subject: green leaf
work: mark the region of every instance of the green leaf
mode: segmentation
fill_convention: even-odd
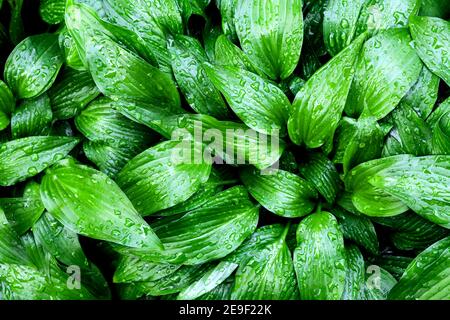
[[[353,241],[357,244],[365,249],[370,253],[377,256],[379,249],[379,244],[376,231],[372,222],[367,218],[363,216],[358,216],[341,209],[338,207],[334,207],[331,211],[337,219],[342,232],[345,239],[348,239]]]
[[[360,57],[357,64],[355,76],[349,94],[345,110],[348,116],[357,117],[362,113],[365,117],[374,117],[378,120],[383,118],[393,110],[410,89],[418,80],[422,68],[422,64],[414,49],[410,45],[411,39],[407,29],[400,28],[396,29],[391,29],[381,32],[367,41],[363,47]]]
[[[10,186],[34,176],[41,172],[67,155],[79,142],[78,138],[67,137],[51,136],[45,137],[43,136],[27,137],[0,144],[0,186]]]
[[[448,266],[448,262],[450,258],[450,236],[431,246],[418,255],[411,263],[408,267],[400,280],[389,293],[389,299],[402,300],[446,300],[450,298],[450,270]]]
[[[41,0],[39,8],[40,15],[43,20],[49,24],[57,24],[61,23],[64,19],[64,15],[66,2],[65,0]]]
[[[303,38],[302,0],[279,0],[273,1],[261,0],[253,1],[237,0],[234,20],[238,37],[244,51],[260,70],[264,72],[270,79],[285,79],[291,75],[298,63],[302,46]]]
[[[438,97],[438,91],[439,87],[440,79],[430,71],[428,69],[425,65],[423,67],[418,80],[411,88],[409,92],[403,97],[402,102],[412,107],[417,114],[424,120],[430,115],[433,110],[435,104]]]
[[[272,172],[262,173],[256,168],[249,167],[241,170],[240,175],[242,181],[249,192],[256,200],[268,210],[280,216],[290,218],[300,217],[308,214],[314,209],[315,205],[314,200],[317,199],[317,193],[312,185],[298,176],[289,172],[281,170],[276,170]]]
[[[195,142],[186,141],[182,142],[173,140],[161,143],[143,152],[128,162],[119,174],[117,180],[118,184],[127,195],[138,211],[143,215],[150,215],[160,210],[171,207],[186,200],[194,194],[208,179],[211,169],[211,163],[203,160],[202,146]]]
[[[220,0],[218,6],[222,20],[221,23],[224,34],[231,40],[235,43],[237,40],[237,35],[235,23],[235,13],[238,1],[239,0]]]
[[[244,123],[251,128],[259,132],[266,134],[272,134],[274,130],[278,130],[281,137],[285,135],[285,128],[290,108],[290,102],[283,92],[277,87],[267,80],[247,71],[234,67],[229,67],[213,66],[205,63],[204,67],[208,76],[216,87],[224,96],[231,108]]]
[[[17,234],[12,227],[6,217],[4,211],[0,206],[0,264],[19,265],[25,265],[32,266],[32,262],[28,257],[26,251]]]
[[[230,262],[222,261],[216,266],[207,271],[201,278],[182,290],[177,297],[177,300],[193,300],[211,291],[227,279],[234,271],[238,266],[237,264]]]
[[[49,89],[55,80],[63,61],[63,57],[58,44],[58,36],[54,34],[43,34],[28,37],[15,47],[9,56],[5,66],[4,77],[17,99],[30,98],[38,96]]]
[[[295,279],[295,273],[290,251],[286,243],[286,236],[290,225],[283,226],[281,225],[269,225],[261,228],[242,246],[241,251],[251,245],[251,255],[239,262],[239,268],[236,273],[235,282],[231,296],[232,300],[292,300],[298,297],[298,291]],[[262,235],[265,241],[258,243],[257,237]]]
[[[67,66],[75,70],[82,71],[87,71],[87,68],[83,62],[78,51],[76,44],[73,37],[70,34],[66,28],[61,30],[58,40],[60,48],[64,52],[65,62]]]
[[[258,73],[258,70],[254,66],[252,62],[245,54],[242,50],[231,42],[225,35],[220,35],[217,39],[215,43],[215,59],[214,61],[217,65],[234,67],[249,71],[253,73]]]
[[[390,273],[398,280],[399,280],[410,263],[412,262],[413,258],[409,257],[392,255],[386,255],[377,256],[374,261],[375,265],[378,265]]]
[[[207,76],[203,66],[208,60],[206,54],[199,41],[195,38],[184,36],[176,36],[174,39],[168,42],[168,47],[172,60],[172,70],[179,86],[189,104],[197,113],[210,115],[219,118],[226,118],[229,112],[221,95]]]
[[[16,46],[24,37],[24,26],[23,22],[22,15],[23,0],[8,0],[11,10],[11,18],[9,22],[9,36],[12,43]]]
[[[109,241],[131,247],[142,247],[154,250],[162,248],[161,243],[149,225],[143,220],[120,188],[109,178],[105,174],[85,166],[75,164],[70,161],[66,161],[49,170],[42,180],[41,191],[42,200],[47,210],[60,222],[70,230],[97,239]]]
[[[203,295],[196,299],[197,300],[209,300],[213,301],[222,300],[231,300],[231,294],[234,283],[232,281],[232,277],[231,280],[223,282],[223,283],[219,285],[211,291]]]
[[[75,125],[80,132],[91,141],[108,143],[110,145],[119,147],[144,146],[151,141],[151,137],[146,128],[133,122],[114,109],[114,101],[103,97],[94,101],[75,118]]]
[[[161,252],[135,249],[130,252],[139,255],[149,261],[191,265],[198,264],[221,258],[232,252],[255,230],[258,220],[258,210],[248,198],[247,191],[241,186],[236,186],[220,193],[213,197],[207,205],[184,214],[160,219],[151,224],[164,246],[165,250]]]
[[[417,14],[421,4],[421,0],[367,0],[361,9],[357,25],[357,30],[356,34],[358,35],[368,30],[372,34],[373,34],[380,30],[405,27],[408,25],[408,20],[412,15]]]
[[[365,271],[364,258],[356,245],[350,245],[345,248],[345,253],[347,269],[346,271],[345,284],[343,294],[341,298],[343,300],[362,300],[364,294],[365,278]]]
[[[11,125],[12,137],[15,139],[30,136],[35,136],[44,135],[48,133],[53,120],[53,116],[51,108],[50,100],[46,93],[36,98],[23,100],[22,100],[18,107],[14,111],[11,118]]]
[[[87,105],[90,102],[97,97],[100,93],[95,84],[89,72],[70,69],[63,70],[62,78],[48,91],[54,116],[57,120],[63,120],[72,118],[80,113]]]
[[[4,130],[5,129],[9,126],[10,122],[10,120],[8,116],[2,111],[0,111],[0,131]]]
[[[24,193],[22,198],[0,198],[0,207],[6,210],[5,214],[12,226],[19,235],[23,234],[30,229],[43,213],[45,209],[40,197],[40,185],[34,182],[29,182],[25,188]]]
[[[450,194],[447,186],[450,185],[450,156],[435,156],[415,157],[406,155],[397,157],[385,158],[390,160],[394,158],[396,161],[383,170],[376,172],[373,176],[369,178],[369,183],[399,199],[406,205],[418,214],[431,221],[448,229],[450,228]]]
[[[439,17],[445,19],[450,13],[450,9],[448,5],[447,0],[422,0],[422,4],[420,8],[419,14],[420,16]]]
[[[352,203],[357,210],[365,215],[377,217],[386,217],[398,215],[407,211],[408,208],[402,201],[370,183],[373,176],[394,165],[399,162],[409,158],[407,154],[369,161],[359,165],[353,169],[346,175],[345,180],[346,191],[350,193]]]
[[[13,95],[11,91],[7,85],[2,81],[0,79],[0,111],[6,114],[6,115],[10,115],[14,109],[15,105],[15,100]]]
[[[428,68],[435,74],[445,81],[450,86],[450,62],[448,58],[448,49],[450,46],[450,22],[434,17],[421,17],[415,16],[410,18],[410,31],[414,42],[414,46],[419,56]]]
[[[442,115],[442,116],[437,123],[433,131],[433,154],[443,154],[450,155],[450,111]]]
[[[446,113],[450,111],[450,97],[444,101],[437,106],[436,108],[427,119],[426,121],[432,129],[434,129],[440,118]]]
[[[379,266],[372,265],[368,267],[366,273],[366,279],[365,296],[366,300],[387,300],[389,293],[396,284],[397,280],[387,271]]]
[[[323,27],[323,37],[328,51],[332,56],[336,55],[351,43],[356,32],[357,23],[360,12],[366,0],[347,1],[341,0],[329,0],[324,12]]]
[[[332,59],[311,77],[296,95],[288,124],[289,136],[294,143],[299,145],[304,144],[309,148],[317,148],[323,145],[326,141],[332,137],[337,127],[342,114],[353,77],[354,64],[366,35],[362,35],[349,46]]]
[[[305,179],[313,185],[326,200],[330,204],[334,202],[339,191],[340,191],[341,185],[340,178],[337,170],[333,163],[324,155],[320,153],[310,153],[305,157],[305,161],[301,163],[299,167],[301,175],[305,177]]]
[[[294,252],[294,264],[297,276],[301,299],[313,300],[322,299],[337,300],[341,298],[344,290],[346,274],[346,257],[343,236],[336,220],[333,215],[327,212],[317,212],[307,217],[300,222],[297,231],[297,239],[298,245]]]

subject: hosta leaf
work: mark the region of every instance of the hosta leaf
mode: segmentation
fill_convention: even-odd
[[[333,203],[340,189],[340,179],[336,168],[332,162],[324,155],[320,153],[310,153],[305,159],[305,161],[300,164],[299,169],[302,176],[315,187],[328,203]]]
[[[225,35],[220,35],[217,39],[215,43],[215,59],[214,61],[217,65],[235,67],[247,70],[253,73],[258,73],[258,70],[256,70],[252,62],[245,54],[242,50],[231,42]]]
[[[348,116],[358,117],[362,112],[364,116],[372,116],[378,119],[382,119],[393,110],[414,84],[416,83],[422,69],[422,64],[414,49],[410,45],[411,39],[407,29],[400,28],[398,29],[391,29],[381,32],[367,41],[363,47],[361,54],[356,67],[355,77],[350,90],[345,110]]]
[[[220,27],[216,25],[214,25],[209,21],[207,21],[205,27],[202,32],[203,47],[207,56],[210,61],[214,61],[215,59],[215,48],[217,39],[222,35],[223,35],[223,33]]]
[[[163,243],[165,250],[161,252],[152,252],[148,250],[132,250],[132,253],[137,254],[150,261],[192,265],[202,263],[221,258],[232,252],[255,230],[258,220],[258,208],[252,204],[245,189],[241,186],[236,186],[220,193],[213,197],[207,205],[184,214],[160,219],[151,224],[156,233]]]
[[[328,51],[333,57],[350,44],[354,37],[356,30],[358,18],[360,14],[361,9],[366,1],[366,0],[347,1],[343,0],[329,0],[324,12],[323,27],[323,37]]]
[[[357,244],[365,249],[370,253],[377,256],[379,249],[379,245],[376,231],[372,222],[367,218],[363,216],[358,216],[344,210],[338,207],[334,207],[331,211],[337,219],[342,232],[345,239],[348,239],[353,241]]]
[[[294,143],[299,145],[304,144],[310,148],[317,148],[323,145],[326,141],[332,137],[342,116],[347,96],[353,77],[354,64],[366,35],[363,35],[331,60],[312,76],[300,90],[297,94],[294,101],[291,114],[288,122],[289,136]]]
[[[176,272],[182,265],[178,265],[165,263],[156,263],[147,261],[132,255],[122,255],[119,261],[115,272],[113,278],[114,283],[130,283],[140,281],[156,281]]]
[[[24,26],[23,22],[22,15],[23,0],[8,0],[11,10],[11,18],[9,22],[9,36],[12,43],[16,46],[24,37]]]
[[[168,47],[172,60],[172,68],[174,75],[181,90],[185,96],[188,103],[197,113],[210,115],[219,118],[225,118],[228,114],[228,109],[219,91],[214,86],[210,79],[207,76],[202,64],[208,61],[206,54],[199,41],[194,38],[185,36],[177,36],[171,41],[169,41]]]
[[[382,170],[377,172],[369,179],[369,183],[376,187],[381,189],[399,199],[414,211],[426,219],[431,221],[448,229],[450,228],[450,194],[447,186],[450,185],[450,156],[427,156],[423,157],[403,156],[398,157],[384,158],[390,161],[394,158],[394,163]]]
[[[235,282],[231,296],[232,299],[247,300],[291,300],[298,297],[298,291],[295,279],[295,273],[290,251],[285,241],[289,226],[275,225],[270,225],[259,229],[242,247],[252,245],[252,255],[240,262],[235,278]],[[257,238],[259,233],[265,233],[266,241],[258,245],[253,239]]]
[[[0,111],[0,131],[3,130],[9,126],[10,122],[10,120],[8,116],[2,111]]]
[[[253,1],[237,0],[234,20],[238,37],[244,51],[255,64],[260,69],[270,78],[275,79],[279,78],[284,79],[291,75],[295,68],[299,60],[303,39],[303,31],[302,0],[279,0],[273,1],[261,0]]]
[[[70,34],[66,28],[61,30],[58,40],[61,50],[64,52],[65,62],[67,66],[75,70],[82,71],[88,70],[79,54],[74,38]]]
[[[64,0],[41,0],[39,9],[40,15],[43,20],[49,24],[58,24],[64,20],[64,16],[66,1]]]
[[[431,114],[427,119],[426,121],[432,129],[435,128],[435,127],[439,120],[445,113],[450,112],[450,97],[444,101],[437,106],[437,107]]]
[[[415,16],[410,18],[410,29],[412,37],[414,41],[414,46],[419,56],[428,68],[435,74],[445,81],[450,86],[450,65],[448,49],[450,46],[450,22],[434,17],[419,17]]]
[[[281,170],[275,170],[274,172],[262,173],[258,170],[251,167],[240,170],[240,177],[249,192],[260,204],[270,211],[280,216],[290,218],[300,217],[308,214],[314,209],[315,205],[314,201],[317,197],[317,193],[312,185],[295,174]]]
[[[11,125],[12,137],[16,139],[21,137],[45,135],[49,131],[53,116],[50,103],[50,100],[46,93],[36,98],[24,100],[19,105],[14,111],[11,118]]]
[[[31,261],[28,257],[26,251],[17,234],[12,227],[7,219],[3,210],[0,204],[0,265],[3,264],[32,265]]]
[[[222,20],[222,27],[224,34],[234,42],[236,42],[237,38],[237,34],[236,29],[234,15],[235,17],[235,12],[238,0],[220,0],[218,7],[219,8]]]
[[[123,147],[132,145],[135,146],[144,145],[151,140],[148,130],[143,126],[137,125],[133,122],[114,109],[114,101],[107,98],[100,98],[92,103],[75,118],[75,123],[78,130],[91,141],[98,142],[104,142],[114,146]]]
[[[414,300],[448,300],[450,297],[450,270],[448,266],[448,262],[450,258],[450,236],[431,246],[418,255],[411,263],[408,267],[400,280],[389,293],[389,299]]]
[[[0,186],[10,186],[34,176],[41,172],[54,163],[60,160],[64,157],[78,144],[79,140],[75,138],[68,137],[50,136],[46,137],[42,136],[37,136],[19,139],[4,143],[0,145]]]
[[[425,66],[423,67],[418,80],[411,88],[409,92],[403,97],[402,102],[411,106],[414,110],[421,118],[425,120],[431,113],[436,102],[438,95],[438,91],[439,87],[440,79],[435,75]]]
[[[41,191],[42,200],[47,210],[53,216],[70,230],[96,239],[105,240],[132,247],[143,247],[155,250],[161,248],[161,243],[151,228],[139,215],[121,189],[109,178],[105,174],[85,166],[77,165],[68,160],[49,170],[42,180]]]
[[[390,273],[398,280],[399,280],[410,263],[412,262],[413,258],[409,257],[402,256],[388,255],[381,255],[374,260],[375,264],[380,266],[386,270]]]
[[[198,142],[188,141],[182,142],[173,140],[161,143],[143,152],[131,160],[127,164],[118,175],[117,182],[127,195],[140,213],[145,216],[173,206],[186,200],[196,192],[208,179],[211,169],[211,162],[204,162],[202,149]]]
[[[450,9],[448,5],[447,0],[422,0],[422,4],[420,8],[419,14],[420,16],[439,17],[445,19],[450,13]]]
[[[40,197],[40,185],[34,182],[30,182],[26,187],[22,198],[0,198],[0,206],[5,210],[5,214],[8,220],[17,233],[20,235],[24,233],[30,229],[43,213],[45,209]]]
[[[58,36],[54,34],[42,34],[40,35],[30,36],[17,45],[9,56],[5,66],[4,77],[16,97],[20,99],[27,98],[32,98],[37,96],[48,90],[53,83],[63,62],[63,57],[58,44]]]
[[[211,291],[227,279],[234,271],[238,266],[237,264],[230,262],[222,261],[216,266],[207,271],[201,278],[182,290],[177,297],[177,300],[193,300]]]
[[[253,73],[234,67],[229,67],[213,66],[206,63],[205,68],[207,74],[215,86],[222,92],[231,108],[244,123],[251,128],[259,132],[266,134],[272,134],[274,130],[278,130],[281,136],[285,136],[285,125],[288,117],[290,106],[290,102],[282,91],[277,87],[268,81]]]
[[[232,281],[232,277],[230,281],[226,281],[219,285],[211,291],[203,295],[196,299],[197,300],[210,300],[214,301],[221,300],[231,300],[231,294],[234,283]]]
[[[97,97],[100,93],[95,84],[89,72],[70,69],[63,70],[62,78],[48,91],[54,116],[55,118],[60,120],[69,119],[79,114],[86,106],[90,102]]]
[[[392,28],[399,28],[407,26],[409,17],[417,13],[422,2],[418,0],[367,0],[361,9],[357,25],[357,35],[362,33],[367,30],[373,34],[380,30]]]
[[[450,111],[442,115],[442,116],[437,123],[433,131],[433,154],[443,154],[450,155]]]
[[[327,212],[317,212],[305,218],[300,223],[297,230],[297,247],[294,252],[294,264],[297,276],[301,299],[309,299],[311,300],[324,299],[336,300],[341,298],[344,290],[346,273],[346,260],[343,237],[336,220],[333,215]]]
[[[397,280],[386,270],[378,266],[370,265],[366,271],[365,300],[387,300],[389,293],[396,284]]]
[[[343,294],[341,300],[361,300],[364,294],[365,276],[365,271],[364,258],[356,245],[350,245],[345,248],[345,253],[347,269],[346,271],[345,284]]]
[[[13,95],[11,91],[7,85],[2,81],[0,79],[0,111],[8,115],[11,114],[14,109],[15,105],[15,100]]]

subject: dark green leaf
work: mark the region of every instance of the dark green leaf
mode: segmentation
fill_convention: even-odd
[[[42,19],[49,24],[58,24],[64,20],[64,16],[66,1],[64,0],[41,0],[40,3],[39,11]]]
[[[342,300],[362,300],[364,295],[365,277],[365,270],[364,259],[362,255],[357,246],[351,245],[345,248],[346,263],[347,267],[345,281],[344,292],[343,290]]]

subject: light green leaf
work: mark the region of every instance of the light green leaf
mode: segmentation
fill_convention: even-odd
[[[433,154],[443,154],[450,155],[450,111],[441,116],[441,117],[434,128],[433,133]]]
[[[345,284],[343,294],[341,300],[362,300],[364,295],[365,277],[365,271],[364,258],[356,245],[350,245],[345,248],[345,253],[347,269],[346,271]]]
[[[109,178],[105,174],[85,166],[73,164],[69,159],[48,170],[42,181],[41,194],[43,203],[50,214],[72,231],[97,239],[109,241],[131,247],[141,247],[153,250],[162,248],[161,243],[149,225],[143,220],[120,188]]]
[[[247,57],[243,51],[229,40],[225,35],[222,35],[217,38],[215,45],[215,58],[214,62],[218,65],[223,66],[227,66],[240,68],[249,71],[253,73],[258,73],[258,70],[254,66],[252,61]]]
[[[58,24],[64,20],[64,16],[66,1],[64,0],[41,0],[39,8],[40,15],[43,20],[49,24]]]

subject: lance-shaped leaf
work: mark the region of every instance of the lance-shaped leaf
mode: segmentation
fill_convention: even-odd
[[[124,42],[126,38],[115,35],[104,26],[97,15],[84,5],[70,5],[66,10],[66,24],[70,33],[76,42],[80,56],[87,66],[99,90],[104,94],[116,100],[121,99],[139,101],[163,107],[175,112],[180,110],[180,98],[175,86],[169,76],[151,65],[134,53],[116,42],[120,40]]]
[[[450,155],[450,111],[441,116],[441,117],[436,124],[433,131],[433,154],[443,154]]]
[[[4,82],[0,80],[0,112],[2,112],[6,114],[6,115],[10,115],[14,109],[15,105],[15,100],[11,91],[8,86]]]
[[[368,181],[377,173],[393,165],[397,162],[410,156],[403,155],[374,160],[359,165],[353,169],[346,175],[345,182],[346,189],[351,195],[352,204],[360,212],[369,216],[382,217],[394,216],[405,212],[409,209],[401,200],[374,186]]]
[[[368,30],[372,34],[373,34],[380,30],[395,28],[399,28],[407,26],[409,17],[417,13],[421,5],[421,1],[415,0],[367,0],[361,8],[357,25],[356,36]]]
[[[49,130],[52,122],[53,116],[50,103],[50,100],[46,93],[36,98],[23,100],[20,104],[14,111],[11,118],[11,125],[12,137],[16,139],[21,137],[45,135]]]
[[[399,280],[410,263],[412,262],[413,258],[404,256],[399,256],[387,254],[376,257],[373,261],[375,265],[378,265],[390,273],[398,280]]]
[[[234,16],[238,0],[221,0],[218,4],[218,8],[219,8],[222,20],[222,29],[225,35],[229,38],[235,42],[237,41],[237,35]]]
[[[450,191],[447,186],[450,185],[450,156],[435,156],[415,157],[406,155],[397,157],[385,158],[387,162],[394,161],[388,167],[376,172],[369,179],[369,183],[375,187],[379,188],[400,200],[406,205],[418,214],[430,221],[449,229],[450,227]]]
[[[301,175],[317,189],[321,195],[325,198],[328,203],[333,203],[341,187],[340,184],[341,184],[338,172],[333,163],[324,155],[320,153],[310,153],[305,157],[305,161],[301,163],[299,167]]]
[[[427,119],[426,121],[430,126],[433,129],[436,125],[439,120],[445,113],[450,112],[450,97],[444,101],[437,106],[436,108]]]
[[[213,301],[222,300],[231,300],[231,294],[234,283],[233,282],[233,277],[230,277],[229,279],[218,286],[211,291],[203,295],[196,299],[197,300],[209,300]]]
[[[143,152],[131,160],[122,170],[119,174],[117,180],[118,184],[127,195],[138,211],[143,215],[150,215],[160,210],[171,207],[186,200],[194,194],[208,179],[211,169],[211,161],[204,161],[203,154],[203,149],[200,143],[192,141],[184,141],[182,142],[173,140],[161,143]]]
[[[236,269],[238,265],[232,262],[222,261],[216,266],[207,271],[200,279],[194,282],[179,293],[176,300],[193,300],[213,290],[228,278]]]
[[[450,258],[450,236],[431,246],[418,255],[411,263],[408,267],[400,280],[392,289],[389,294],[389,299],[404,300],[447,300],[450,296],[450,268],[447,266]]]
[[[203,68],[203,64],[208,61],[206,54],[199,41],[195,38],[184,36],[176,36],[174,39],[168,42],[168,47],[172,60],[172,68],[174,75],[181,90],[185,96],[188,103],[197,113],[210,115],[219,118],[226,118],[229,112],[219,91],[216,89]]]
[[[354,69],[354,64],[366,35],[362,35],[349,46],[331,60],[312,76],[300,90],[297,94],[294,101],[288,124],[289,136],[294,143],[299,145],[304,144],[309,148],[317,148],[321,146],[332,137],[337,127],[342,114],[353,77]]]
[[[148,130],[143,126],[138,125],[133,122],[114,109],[114,101],[107,98],[100,98],[92,103],[75,118],[75,124],[80,132],[91,141],[98,142],[105,142],[111,145],[121,147],[133,145],[144,145],[151,140]]]
[[[347,1],[343,0],[330,0],[325,8],[323,22],[323,37],[328,51],[333,57],[350,44],[354,37],[360,12],[366,0]]]
[[[412,107],[417,114],[424,120],[430,115],[433,110],[435,104],[438,97],[438,91],[439,87],[440,79],[435,75],[424,65],[417,81],[411,88],[409,92],[403,97],[402,102]]]
[[[336,300],[340,299],[344,291],[346,272],[346,260],[343,236],[336,219],[329,212],[317,212],[307,217],[300,222],[297,231],[297,247],[294,252],[294,264],[297,276],[301,299],[316,300],[325,299]]]
[[[414,41],[414,46],[419,56],[428,68],[442,79],[450,86],[450,65],[448,48],[450,47],[450,22],[436,17],[419,17],[415,16],[410,18],[410,29],[412,37]]]
[[[315,205],[314,200],[317,199],[317,192],[309,182],[292,173],[281,170],[277,170],[263,174],[257,168],[248,167],[240,170],[240,177],[250,194],[262,205],[270,211],[280,216],[290,218],[300,217],[308,214],[314,209]]]
[[[83,62],[78,51],[76,43],[74,39],[66,28],[61,30],[58,40],[60,47],[64,54],[65,60],[66,65],[72,69],[80,71],[87,71],[87,66]]]
[[[285,79],[291,75],[298,63],[302,46],[303,38],[303,27],[302,4],[302,0],[279,0],[273,1],[261,0],[253,1],[237,0],[234,20],[238,37],[244,51],[260,70],[262,70],[270,79]]]
[[[64,20],[64,16],[66,1],[64,0],[40,0],[39,12],[42,19],[49,24],[58,24]]]
[[[121,255],[113,277],[113,283],[130,283],[142,281],[155,281],[161,279],[174,273],[182,266],[179,265],[164,263],[156,263],[147,261],[133,255]]]
[[[37,136],[18,139],[0,145],[0,186],[10,186],[34,176],[41,172],[67,155],[80,141],[76,138],[68,137],[50,136],[46,137],[42,136]]]
[[[357,244],[365,249],[373,255],[377,255],[379,250],[379,245],[376,231],[374,226],[371,220],[366,217],[362,216],[358,216],[344,210],[338,207],[334,207],[331,211],[337,219],[342,232],[345,239],[348,239],[353,241]]]
[[[24,193],[22,198],[0,198],[0,206],[5,210],[5,214],[12,226],[19,235],[23,234],[30,229],[43,213],[45,209],[41,200],[39,184],[30,181],[25,188]]]
[[[236,186],[220,193],[213,197],[207,205],[184,214],[162,218],[151,224],[164,246],[165,250],[160,252],[139,249],[131,250],[127,248],[128,252],[136,254],[150,261],[191,265],[198,264],[221,258],[232,252],[255,230],[258,220],[258,208],[249,200],[247,192],[243,186]],[[119,252],[126,249],[118,248]]]
[[[236,273],[234,286],[231,296],[232,300],[292,300],[298,298],[298,290],[295,278],[295,273],[290,251],[286,243],[286,236],[289,229],[289,225],[284,226],[280,225],[271,225],[263,227],[255,232],[255,234],[238,250],[242,251],[246,249],[252,252],[239,262],[239,268]],[[258,243],[258,237],[264,238],[265,241]]]
[[[20,99],[36,97],[50,88],[54,81],[63,62],[63,56],[58,43],[58,36],[54,34],[42,34],[40,35],[30,36],[17,45],[9,56],[5,66],[4,77],[16,97]]]
[[[64,69],[62,77],[48,92],[50,99],[53,112],[55,118],[61,120],[69,119],[79,114],[86,106],[90,102],[97,97],[100,93],[95,84],[89,72],[73,70],[74,69]]]
[[[258,73],[251,60],[247,57],[243,51],[229,40],[225,35],[220,35],[217,39],[215,43],[215,64],[223,66],[230,66],[240,68],[249,71],[253,73]]]
[[[47,210],[59,221],[72,231],[97,239],[109,241],[131,247],[143,247],[154,250],[162,247],[160,242],[150,226],[142,219],[122,190],[109,177],[98,171],[85,166],[75,164],[67,160],[48,171],[42,180],[41,191],[42,200]]]
[[[365,275],[365,271],[364,258],[356,245],[350,245],[345,248],[346,263],[347,267],[345,281],[344,292],[343,290],[342,300],[360,300],[364,297]]]
[[[267,80],[253,73],[234,67],[229,67],[213,66],[209,64],[205,64],[204,66],[208,76],[216,87],[222,92],[231,108],[244,123],[251,128],[259,132],[266,134],[273,134],[274,130],[278,130],[281,136],[285,136],[285,127],[290,108],[290,102],[283,92],[276,86]]]
[[[17,234],[12,227],[6,217],[4,211],[0,206],[0,264],[8,264],[25,265],[32,266],[32,262],[27,255],[26,251]]]
[[[394,109],[414,84],[416,83],[422,69],[422,64],[414,49],[410,45],[411,39],[407,29],[401,28],[396,29],[391,29],[381,32],[367,41],[363,47],[360,57],[357,64],[355,76],[349,94],[345,110],[348,115],[356,118],[362,113],[366,116],[372,116],[378,119],[382,119]]]

